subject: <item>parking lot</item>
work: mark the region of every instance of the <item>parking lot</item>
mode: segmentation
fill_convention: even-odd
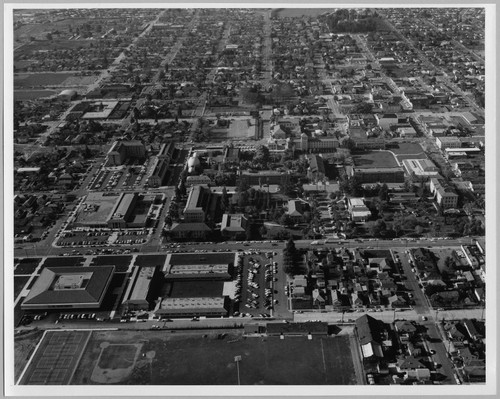
[[[239,276],[237,288],[240,290],[240,304],[239,309],[240,313],[254,317],[270,317],[274,306],[278,300],[274,299],[274,283],[278,281],[275,275],[278,271],[278,267],[277,263],[273,264],[272,258],[268,258],[264,252],[248,250],[243,257],[243,269]],[[269,255],[274,254],[269,251]]]

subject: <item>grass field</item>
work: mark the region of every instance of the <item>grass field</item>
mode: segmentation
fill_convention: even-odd
[[[353,156],[354,163],[356,167],[367,168],[394,168],[399,166],[393,154],[387,151],[375,151],[373,152],[369,152],[359,155]]]
[[[84,264],[85,258],[81,257],[57,257],[55,258],[47,258],[44,262],[42,266],[45,267],[53,267],[57,266],[59,267],[76,266],[80,266]]]
[[[41,258],[26,258],[20,260],[14,271],[14,274],[17,275],[28,274],[32,274],[36,269],[38,265],[41,260]]]
[[[18,277],[20,276],[15,276],[14,279],[14,300],[21,292],[23,288],[26,284],[27,282],[30,278],[30,276],[24,276]]]
[[[279,9],[277,15],[282,18],[290,17],[311,16],[317,16],[322,14],[326,12],[331,12],[334,10],[327,8],[288,8],[284,9]]]
[[[15,90],[14,93],[14,100],[17,101],[30,100],[45,97],[53,96],[54,95],[58,93],[56,91],[46,90]]]
[[[159,266],[163,266],[165,262],[166,258],[166,255],[138,255],[135,261],[135,265],[140,266],[138,267]]]
[[[116,345],[109,345],[104,348],[101,354],[98,365],[101,368],[106,369],[106,368],[110,369],[125,368],[129,367],[133,364],[135,357],[137,349],[134,345],[123,345],[120,344]]]
[[[49,73],[23,74],[17,74],[14,78],[14,86],[21,88],[41,86],[54,85],[59,85],[69,78],[74,76],[74,74],[66,73],[53,73],[47,72]]]
[[[140,356],[130,376],[121,383],[131,385],[234,385],[238,384],[235,356],[242,356],[239,364],[241,385],[356,385],[355,371],[348,336],[330,337],[315,337],[310,341],[305,337],[287,337],[282,341],[278,337],[256,338],[243,338],[240,333],[230,332],[221,340],[216,333],[205,333],[185,335],[167,335],[163,332],[149,331],[121,331],[105,332],[94,332],[75,374],[72,384],[92,384],[91,376],[97,364],[103,343],[118,345],[133,342],[143,342]],[[127,348],[127,356],[121,360],[115,356],[112,364],[125,369],[131,363]]]

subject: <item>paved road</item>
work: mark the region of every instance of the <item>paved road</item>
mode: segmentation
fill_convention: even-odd
[[[295,243],[297,248],[337,248],[341,246],[348,248],[383,249],[388,249],[405,250],[409,248],[428,247],[426,246],[439,247],[452,247],[471,244],[475,238],[469,237],[450,240],[438,240],[432,241],[428,239],[423,239],[415,241],[406,241],[402,240],[394,241],[389,241],[378,240],[372,241],[366,240],[359,242],[356,240],[339,240],[342,244],[331,243],[323,244],[316,246],[311,246],[311,242],[319,240],[297,240]],[[44,247],[34,248],[33,243],[17,244],[14,252],[16,257],[41,256],[46,256],[49,252],[53,255],[62,254],[68,252],[67,248],[54,248]],[[232,242],[217,243],[217,248],[229,251],[235,251],[239,249],[245,250],[249,248],[253,248],[261,250],[282,250],[285,244],[282,242],[271,244],[265,241],[249,242],[247,247],[241,243]],[[105,248],[113,250],[142,250],[146,253],[165,253],[169,248],[163,244],[159,249],[155,246],[151,248],[144,245],[132,245],[122,246],[116,245]],[[180,246],[176,249],[188,252],[198,249],[203,250],[213,249],[213,244],[201,242],[199,243],[175,243]],[[81,252],[85,252],[90,248],[87,246],[75,246],[71,248]]]

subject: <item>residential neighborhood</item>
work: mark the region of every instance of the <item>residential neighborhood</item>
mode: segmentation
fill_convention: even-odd
[[[195,385],[487,385],[486,326],[486,252],[488,216],[486,211],[487,142],[485,64],[486,7],[230,8],[126,8],[79,8],[13,9],[13,114],[9,134],[13,142],[13,209],[5,234],[13,240],[12,256],[6,267],[12,278],[15,361],[13,386],[44,385]],[[58,353],[58,341],[67,345],[68,356]],[[297,362],[297,353],[311,354],[303,363]]]

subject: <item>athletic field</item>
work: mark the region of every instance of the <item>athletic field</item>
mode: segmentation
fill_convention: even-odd
[[[102,384],[104,380],[100,376],[108,374],[113,371],[115,377],[109,383],[132,385],[238,385],[238,368],[240,383],[245,385],[356,385],[356,377],[348,336],[328,337],[315,336],[310,340],[303,336],[297,337],[286,337],[282,340],[278,337],[243,337],[241,332],[228,331],[224,334],[206,331],[183,334],[160,331],[120,331],[106,332],[93,332],[71,384]],[[109,356],[106,351],[110,348],[123,348],[128,347],[121,358],[116,352],[112,357],[112,366],[103,361],[103,356]],[[242,357],[237,366],[235,359],[236,355]],[[104,371],[109,366],[109,372]]]

